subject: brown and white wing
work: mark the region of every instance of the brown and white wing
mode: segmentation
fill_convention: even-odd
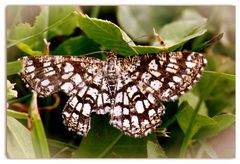
[[[84,86],[77,89],[77,93],[70,97],[64,108],[62,115],[64,120],[64,123],[70,131],[74,131],[78,133],[80,135],[87,135],[87,134],[90,129],[91,118],[91,114],[92,112],[96,112],[98,114],[104,114],[109,112],[110,110],[111,105],[111,101],[109,97],[109,91],[105,80],[103,77],[101,72],[100,72],[94,76],[90,81],[86,82]]]
[[[147,58],[143,58],[143,64],[146,62],[145,67],[148,71],[140,77],[149,86],[149,90],[153,90],[159,97],[163,101],[172,101],[177,99],[181,95],[192,88],[193,85],[198,81],[201,76],[203,70],[207,63],[207,61],[201,53],[193,52],[190,53],[186,52],[173,52],[169,53],[162,53],[154,55],[151,55]]]
[[[103,73],[102,68],[104,64],[102,61],[94,58],[86,57],[54,56],[41,56],[39,57],[23,57],[23,69],[20,75],[30,88],[38,93],[38,95],[42,97],[46,97],[52,94],[61,90],[67,94],[70,98],[65,106],[62,114],[64,119],[64,123],[68,128],[70,130],[75,131],[79,134],[86,135],[90,128],[91,113],[96,112],[100,114],[104,114],[110,111],[110,103],[108,87],[106,86],[106,82],[103,77]]]
[[[94,73],[102,67],[100,60],[94,58],[82,57],[60,56],[39,56],[35,57],[22,57],[23,63],[23,68],[20,74],[21,78],[25,81],[28,87],[37,92],[39,97],[46,97],[52,94],[61,90],[69,96],[73,95],[76,91],[76,86],[85,81],[86,81],[89,76],[93,76]]]
[[[116,90],[116,94],[113,106],[110,113],[111,117],[110,123],[115,127],[121,130],[126,134],[131,136],[138,137],[146,136],[153,131],[155,131],[156,127],[162,123],[160,117],[164,112],[165,107],[159,99],[149,92],[144,92],[140,84],[129,77],[122,77],[118,82]]]
[[[193,84],[197,82],[206,63],[206,59],[204,59],[203,55],[198,53],[190,53],[174,52],[172,53],[164,53],[140,56],[137,56],[120,60],[118,66],[120,69],[119,73],[120,75],[116,89],[115,101],[114,106],[111,111],[111,124],[120,129],[125,133],[132,136],[144,136],[156,129],[157,126],[161,124],[160,116],[164,113],[164,109],[163,101],[172,101],[192,87]]]

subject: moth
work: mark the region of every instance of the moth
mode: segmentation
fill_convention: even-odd
[[[176,100],[179,96],[190,90],[200,77],[207,63],[207,61],[201,53],[193,52],[174,52],[166,53],[144,54],[130,57],[120,58],[114,51],[108,51],[106,60],[101,60],[96,58],[85,56],[53,56],[23,57],[23,69],[19,74],[28,87],[37,92],[39,97],[47,97],[56,92],[63,91],[69,96],[69,98],[63,110],[62,114],[65,126],[71,131],[74,131],[80,135],[86,136],[91,126],[91,115],[94,111],[98,114],[110,114],[110,124],[119,129],[125,134],[130,136],[137,137],[146,136],[162,124],[161,116],[165,113],[165,108],[162,102],[168,102]]]

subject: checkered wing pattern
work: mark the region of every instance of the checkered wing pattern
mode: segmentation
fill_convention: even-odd
[[[63,115],[64,123],[68,129],[76,132],[81,135],[86,135],[90,129],[91,113],[94,112],[101,114],[110,113],[111,118],[110,123],[115,127],[121,130],[126,134],[131,136],[138,137],[145,136],[156,129],[162,122],[160,118],[164,113],[165,109],[163,102],[173,101],[190,89],[195,82],[199,79],[202,71],[207,62],[201,53],[188,53],[178,52],[140,55],[138,56],[123,58],[118,58],[115,53],[109,52],[108,59],[103,61],[95,58],[87,57],[74,57],[52,56],[30,57],[23,57],[23,69],[20,74],[22,78],[31,89],[37,92],[40,97],[46,97],[55,92],[63,91],[70,97],[64,108],[62,115]]]
[[[86,135],[90,128],[91,113],[94,112],[101,114],[109,113],[110,105],[109,92],[106,81],[103,77],[103,67],[104,63],[100,60],[93,58],[84,57],[56,56],[41,56],[37,57],[23,57],[23,71],[19,74],[26,83],[28,87],[37,92],[40,97],[46,97],[60,90],[64,92],[70,97],[68,101],[65,106],[62,114],[64,119],[64,123],[68,129],[76,132],[81,135]]]
[[[124,131],[125,134],[137,137],[140,136],[144,136],[156,129],[156,127],[162,123],[160,117],[164,112],[164,108],[163,101],[173,101],[188,90],[192,88],[193,84],[197,82],[203,69],[207,62],[200,53],[193,53],[174,52],[168,53],[152,54],[127,58],[118,61],[117,67],[119,67],[119,78],[116,87],[114,103],[111,112],[111,123],[116,127]]]

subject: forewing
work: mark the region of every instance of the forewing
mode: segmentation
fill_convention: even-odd
[[[54,56],[40,56],[36,57],[22,57],[23,63],[23,69],[19,74],[26,83],[28,87],[37,92],[39,97],[46,97],[50,95],[55,92],[57,92],[60,90],[64,91],[68,96],[70,96],[77,92],[76,87],[83,82],[88,80],[89,76],[94,76],[98,70],[101,70],[102,64],[100,60],[86,57]]]
[[[139,66],[134,69],[127,69],[132,78],[136,77],[138,81],[140,81],[147,91],[151,92],[155,97],[159,97],[161,101],[172,101],[176,99],[181,95],[185,93],[187,90],[191,89],[193,85],[197,82],[200,77],[203,70],[207,63],[207,61],[201,53],[191,52],[193,53],[181,52],[172,52],[170,53],[151,54],[149,55],[135,57],[139,59]],[[135,64],[132,62],[127,62],[133,65]],[[124,59],[132,61],[134,59]]]

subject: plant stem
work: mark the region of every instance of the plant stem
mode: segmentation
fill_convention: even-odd
[[[196,107],[194,111],[188,127],[182,144],[180,148],[180,155],[179,153],[180,158],[181,158],[185,157],[188,145],[190,140],[192,136],[190,135],[192,130],[193,124],[194,126],[195,120],[196,118],[201,105],[204,99],[212,92],[216,85],[219,79],[219,76],[217,76],[211,83],[209,88],[203,93],[205,94],[201,96]]]
[[[192,136],[191,137],[191,132],[197,116],[198,112],[203,101],[203,100],[204,99],[200,98],[196,107],[194,111],[190,121],[189,124],[189,125],[186,132],[183,142],[180,148],[180,158],[184,158],[186,154],[187,148],[190,140]]]
[[[33,96],[32,101],[30,106],[30,110],[32,129],[31,133],[33,146],[34,148],[35,153],[38,159],[39,158],[50,158],[50,154],[49,149],[45,132],[42,121],[40,115],[38,111],[37,98],[37,93],[35,92],[33,92]]]

